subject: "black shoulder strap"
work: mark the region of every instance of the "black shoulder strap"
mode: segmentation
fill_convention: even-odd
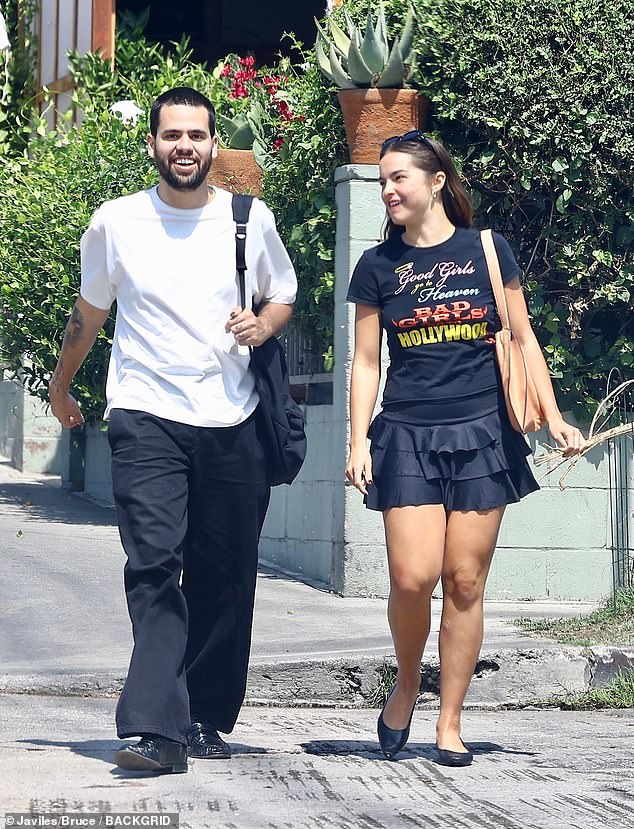
[[[246,307],[246,299],[245,276],[246,267],[245,252],[248,220],[253,199],[253,195],[241,194],[233,194],[232,199],[232,205],[233,219],[236,225],[235,242],[236,240],[236,266],[239,280],[240,304],[243,309]]]

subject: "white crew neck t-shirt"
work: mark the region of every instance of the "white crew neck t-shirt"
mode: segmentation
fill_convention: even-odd
[[[216,187],[214,200],[200,209],[178,209],[162,202],[156,187],[104,203],[95,213],[81,241],[81,296],[90,304],[106,310],[117,300],[117,316],[106,389],[107,404],[104,420],[114,408],[143,411],[183,424],[208,427],[224,427],[239,424],[251,415],[259,401],[249,369],[249,348],[237,345],[234,336],[224,331],[231,309],[239,305],[235,255],[235,232],[229,192]],[[291,305],[295,299],[297,284],[294,269],[276,230],[273,214],[260,200],[254,199],[248,225],[246,251],[246,293],[255,306],[264,301]]]

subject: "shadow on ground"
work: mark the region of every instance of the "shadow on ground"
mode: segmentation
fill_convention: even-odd
[[[317,740],[299,744],[306,753],[318,756],[356,756],[370,758],[382,755],[378,742],[368,741],[334,740]],[[435,762],[436,756],[436,749],[433,743],[412,741],[399,753],[393,762],[415,758],[426,759]],[[535,752],[520,751],[508,749],[500,745],[488,742],[470,742],[466,744],[475,756],[497,754],[530,757],[535,756]]]
[[[98,526],[116,526],[116,514],[114,509],[96,504],[62,489],[58,482],[54,479],[26,483],[6,481],[0,482],[0,511],[3,506],[14,511],[18,509],[23,517],[59,523]],[[8,464],[0,464],[0,467],[10,468]]]

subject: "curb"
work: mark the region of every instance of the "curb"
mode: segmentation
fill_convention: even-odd
[[[479,709],[500,709],[549,702],[556,704],[557,698],[604,686],[621,673],[634,668],[634,647],[621,648],[609,647],[584,648],[571,646],[545,649],[484,651],[477,664],[464,708]],[[396,669],[393,658],[343,659],[252,665],[249,671],[246,704],[256,706],[319,707],[353,708],[373,706],[379,684],[391,685],[391,670]],[[0,675],[0,694],[109,698],[119,696],[125,677],[121,672],[76,673]],[[424,661],[421,668],[421,694],[418,707],[437,708],[439,685],[439,663],[437,659]]]

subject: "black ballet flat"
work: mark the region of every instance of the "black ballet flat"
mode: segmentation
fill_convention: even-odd
[[[409,737],[411,723],[416,703],[416,699],[413,705],[408,724],[404,729],[400,730],[388,728],[383,719],[383,714],[386,706],[396,686],[393,686],[380,714],[377,725],[377,730],[379,742],[381,749],[386,758],[393,759],[396,754],[403,749],[406,744]]]
[[[445,749],[441,749],[436,746],[437,754],[436,762],[441,765],[451,767],[462,767],[470,765],[473,761],[473,755],[471,751],[467,750],[463,752],[459,752]]]

